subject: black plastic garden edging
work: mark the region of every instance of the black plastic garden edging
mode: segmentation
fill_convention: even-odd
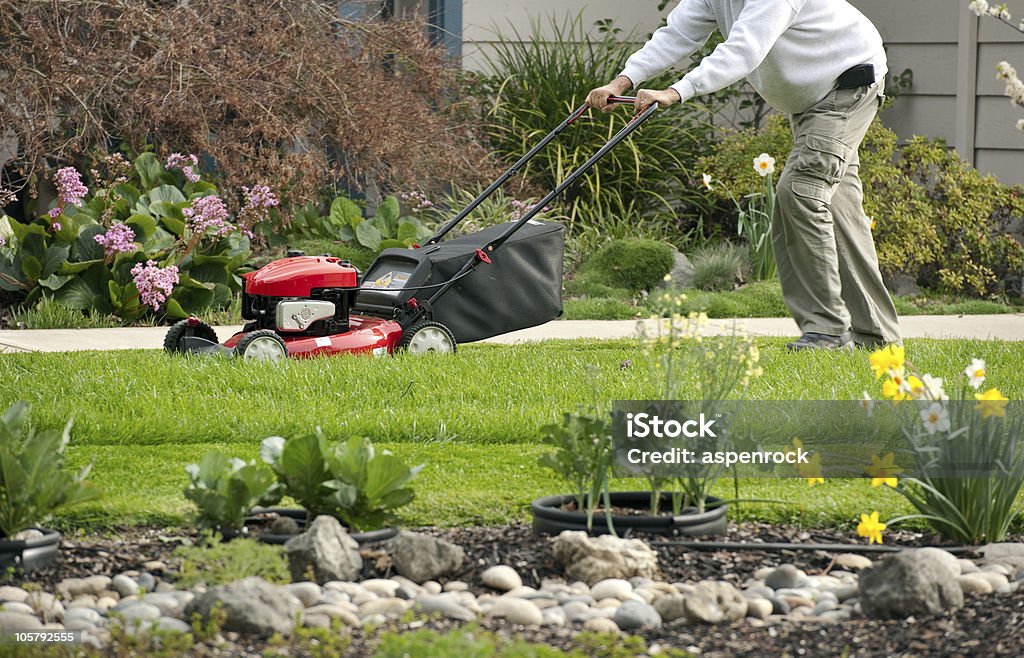
[[[53,563],[56,559],[61,538],[60,533],[54,530],[41,528],[32,528],[44,534],[40,537],[23,540],[0,540],[0,571],[4,571],[10,568],[18,569],[26,573]]]
[[[717,498],[709,497],[707,501],[710,508],[700,513],[694,508],[685,508],[681,515],[612,515],[612,523],[616,533],[621,536],[636,532],[640,533],[671,536],[700,536],[724,534],[727,526],[727,505]],[[536,499],[531,504],[533,519],[532,529],[537,534],[558,534],[566,530],[587,531],[587,519],[584,511],[567,511],[560,508],[575,500],[572,495],[554,495]],[[609,496],[612,506],[633,508],[642,510],[649,508],[651,495],[647,490],[626,492],[611,492]],[[604,514],[597,511],[594,515],[590,534],[605,534],[609,532]],[[671,496],[667,493],[661,493],[661,509],[671,509]]]
[[[304,528],[308,514],[305,509],[297,508],[262,508],[258,507],[251,510],[251,514],[246,520],[248,524],[259,519],[260,515],[275,515],[291,518],[296,521],[300,528]],[[348,532],[349,536],[361,545],[383,541],[394,537],[398,534],[398,530],[395,526],[376,530],[363,532]],[[261,542],[274,545],[282,545],[296,535],[262,533],[250,535]]]

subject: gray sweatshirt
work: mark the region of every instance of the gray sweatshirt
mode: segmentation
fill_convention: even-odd
[[[666,26],[657,30],[646,44],[629,58],[622,73],[637,86],[671,67],[680,65],[704,44],[717,27],[726,40],[680,81],[672,85],[684,102],[696,96],[718,91],[746,77],[762,97],[774,108],[789,114],[801,113],[820,101],[833,89],[840,74],[858,64],[874,64],[876,80],[883,80],[888,68],[882,40],[876,28],[861,12],[844,0],[682,0],[668,15]]]

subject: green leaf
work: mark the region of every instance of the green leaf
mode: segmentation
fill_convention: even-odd
[[[76,261],[98,261],[104,258],[103,248],[95,240],[95,236],[99,235],[104,233],[104,228],[99,225],[89,225],[82,229],[74,243],[72,253]]]
[[[151,188],[158,184],[164,172],[164,168],[153,153],[148,152],[140,155],[134,160],[134,166],[140,177],[143,188]]]
[[[31,283],[42,277],[43,267],[38,259],[31,255],[27,255],[22,258],[22,271]]]
[[[69,275],[63,275],[55,273],[38,281],[39,285],[53,291],[59,290],[61,288],[76,277]]]
[[[413,241],[405,242],[399,240],[391,239],[386,239],[381,241],[379,245],[379,249],[394,248],[407,248],[411,246],[412,242]]]
[[[55,298],[60,304],[69,308],[80,310],[95,310],[104,304],[100,299],[100,295],[80,276],[67,282],[56,291]]]
[[[329,215],[329,221],[337,227],[349,226],[353,229],[361,222],[363,218],[361,208],[349,199],[344,197],[338,197],[332,203]]]
[[[417,241],[419,237],[417,227],[409,223],[401,223],[398,228],[397,234],[396,236],[397,240],[408,246]]]
[[[137,242],[144,243],[156,235],[157,227],[157,222],[153,217],[140,214],[134,214],[125,221],[125,224],[132,228],[136,237]]]
[[[58,271],[68,258],[70,250],[69,246],[51,246],[46,250],[44,259],[42,265],[42,276],[39,278],[47,277]]]
[[[210,307],[214,298],[214,292],[211,285],[210,289],[197,282],[193,282],[199,285],[179,285],[175,287],[170,300],[176,301],[182,311],[188,314],[195,314],[200,313]]]
[[[186,221],[182,212],[183,204],[179,204],[166,201],[156,201],[149,206],[153,214],[161,218],[167,218],[179,221]]]
[[[385,235],[392,237],[396,235],[397,231],[398,220],[400,215],[400,205],[397,198],[393,196],[389,196],[379,205],[374,219],[378,221],[378,226]]]
[[[164,314],[168,317],[174,319],[184,319],[188,318],[190,314],[184,311],[182,307],[174,297],[167,300],[163,308]]]
[[[375,251],[379,249],[382,237],[380,231],[369,222],[365,221],[357,225],[356,230],[356,237],[358,242],[363,246],[371,250]]]
[[[180,237],[184,234],[186,225],[184,221],[179,219],[167,216],[161,216],[160,220],[163,225],[173,234]]]

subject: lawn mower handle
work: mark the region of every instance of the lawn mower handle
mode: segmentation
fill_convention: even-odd
[[[473,269],[481,261],[489,262],[488,254],[496,250],[524,225],[543,210],[545,206],[562,193],[588,171],[611,150],[649,119],[658,109],[659,105],[656,102],[638,114],[582,165],[572,172],[559,184],[513,224],[496,238],[478,250],[475,255],[468,260],[456,275],[446,281],[429,299],[427,303],[428,307],[432,305],[459,279]],[[576,111],[581,115],[587,106]],[[569,120],[567,119],[559,129],[563,129]],[[542,143],[546,143],[551,140],[546,138]]]
[[[520,169],[570,125],[587,112],[590,106],[585,103],[575,110],[561,123],[484,190],[453,218],[443,225],[441,229],[423,244],[428,245],[437,243],[510,178],[517,173]],[[635,102],[635,97],[617,96],[612,96],[608,98],[609,103],[625,104]]]

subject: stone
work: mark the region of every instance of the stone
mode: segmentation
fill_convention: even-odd
[[[640,601],[628,600],[618,607],[612,619],[622,631],[658,628],[662,626],[662,618],[654,607]]]
[[[273,585],[258,577],[250,577],[228,584],[214,587],[199,595],[186,606],[185,617],[189,619],[197,612],[203,620],[208,620],[212,609],[219,604],[226,616],[221,629],[261,637],[268,637],[274,633],[289,634],[293,629],[295,616],[303,607],[301,602],[285,588]]]
[[[506,592],[523,586],[521,577],[515,569],[506,565],[497,565],[489,568],[481,574],[481,580],[484,585],[491,588]]]
[[[761,598],[757,599],[747,599],[747,616],[764,621],[768,616],[772,614],[773,608],[771,601]]]
[[[618,626],[612,619],[599,617],[595,617],[584,622],[583,626],[584,630],[599,633],[618,634],[621,632]]]
[[[123,574],[115,575],[112,581],[112,587],[122,597],[137,595],[140,589],[139,584],[132,578]]]
[[[848,585],[844,585],[834,590],[833,592],[839,602],[843,602],[856,597],[859,595],[859,587],[855,584]]]
[[[62,603],[52,594],[42,591],[32,591],[25,600],[24,603],[30,606],[34,611],[44,622],[61,620],[65,611]]]
[[[359,618],[355,613],[339,605],[325,604],[318,604],[307,608],[303,612],[304,619],[320,616],[326,617],[328,620],[337,619],[345,626],[359,626]]]
[[[157,581],[153,575],[143,572],[136,579],[139,589],[145,592],[153,592],[156,588]]]
[[[24,602],[28,596],[28,592],[20,587],[10,586],[0,586],[0,601]]]
[[[584,621],[590,617],[590,607],[584,601],[570,601],[561,606],[568,620],[574,622]]]
[[[363,581],[360,584],[364,589],[381,597],[394,597],[399,585],[397,581],[387,579],[376,578]]]
[[[442,592],[442,588],[441,584],[435,581],[431,580],[423,583],[421,585],[428,594],[439,594]]]
[[[462,621],[473,621],[477,616],[451,596],[446,594],[425,594],[417,597],[414,607],[417,611],[428,615],[437,614],[447,618]]]
[[[523,625],[533,625],[538,626],[543,624],[543,612],[534,604],[526,599],[504,596],[498,598],[490,610],[490,616],[504,618],[511,623]]]
[[[42,622],[35,616],[17,612],[5,612],[0,612],[0,634],[21,630],[41,630],[43,626]]]
[[[542,609],[542,624],[548,626],[566,626],[568,619],[566,611],[560,607],[550,607],[548,608]]]
[[[591,589],[591,596],[596,600],[611,598],[622,600],[626,600],[633,591],[633,586],[629,581],[619,578],[609,578],[595,583]]]
[[[296,520],[288,516],[279,515],[271,523],[268,529],[269,533],[275,535],[297,535],[301,533],[301,528]]]
[[[686,612],[684,603],[685,599],[684,595],[680,594],[669,594],[659,598],[654,602],[653,606],[660,616],[663,621],[667,623],[686,616]]]
[[[36,612],[31,606],[23,602],[11,601],[0,604],[0,611],[25,614],[35,616]]]
[[[396,571],[413,582],[422,584],[447,575],[458,573],[466,556],[462,547],[449,541],[425,534],[402,531],[395,540],[391,556]]]
[[[553,540],[553,549],[555,560],[564,566],[566,576],[571,580],[579,580],[591,585],[609,578],[629,578],[635,576],[654,577],[658,570],[657,555],[645,542],[635,539],[623,539],[608,534],[590,538],[584,531],[565,531]]]
[[[453,592],[468,591],[469,587],[467,583],[460,581],[448,581],[443,587],[443,592]]]
[[[873,563],[872,560],[862,555],[853,553],[842,553],[834,557],[835,564],[840,567],[849,571],[859,571],[863,569],[871,567]]]
[[[145,595],[142,601],[159,609],[162,615],[176,618],[181,617],[185,606],[187,602],[172,594],[168,593],[154,593]]]
[[[111,611],[127,621],[144,620],[154,620],[158,618],[162,615],[161,611],[157,606],[139,601],[122,602]]]
[[[151,560],[143,563],[142,567],[148,572],[152,572],[161,573],[167,569],[167,565],[163,562],[158,560]]]
[[[166,632],[189,633],[193,630],[190,625],[184,621],[173,617],[161,616],[154,621],[154,629]]]
[[[687,617],[693,621],[710,624],[726,623],[742,619],[747,615],[748,605],[747,599],[732,585],[723,581],[709,581],[698,582],[694,587],[694,591],[684,596],[684,608]]]
[[[674,264],[669,274],[670,280],[661,282],[658,287],[663,289],[668,287],[679,288],[688,288],[693,286],[695,269],[686,255],[680,252],[676,251],[674,255]]]
[[[103,575],[94,575],[85,578],[84,581],[89,589],[89,593],[98,596],[112,587],[112,580],[110,577]]]
[[[1009,591],[1009,582],[1006,576],[999,573],[983,570],[971,575],[986,580],[990,585],[994,593],[1005,593]]]
[[[993,591],[993,587],[986,578],[979,577],[977,573],[963,574],[957,579],[965,596],[971,596],[991,594]]]
[[[10,537],[10,541],[24,541],[41,538],[45,535],[39,530],[34,528],[30,528],[19,532]]]
[[[316,604],[322,599],[322,591],[318,584],[308,581],[303,581],[290,584],[286,586],[291,593],[302,602],[303,606],[307,608]]]
[[[331,581],[356,581],[360,575],[363,565],[358,543],[350,537],[338,520],[330,516],[322,515],[315,518],[304,533],[294,536],[285,543],[285,547],[292,579],[296,581],[305,580],[307,571],[312,570],[315,581],[321,584]]]
[[[907,297],[916,297],[922,295],[922,290],[918,285],[914,276],[906,274],[895,274],[884,278],[886,286],[894,296]]]
[[[1005,565],[997,563],[986,563],[979,571],[992,572],[1005,576],[1009,579],[1013,573],[1010,568]]]
[[[401,617],[411,605],[405,600],[393,597],[387,597],[368,602],[359,608],[359,613],[361,617],[367,617],[376,615],[380,615],[386,618],[394,618]]]
[[[861,572],[859,581],[860,603],[865,615],[871,618],[904,618],[912,616],[937,614],[963,606],[963,592],[959,583],[960,565],[950,553],[937,548],[922,548],[914,550],[905,550],[887,557]]]
[[[784,564],[770,572],[765,578],[765,585],[775,590],[799,587],[806,577],[805,573],[791,564]]]
[[[822,599],[813,606],[812,615],[819,616],[826,612],[838,609],[838,605],[836,602],[829,599]]]
[[[101,625],[104,621],[103,617],[96,609],[77,607],[68,609],[65,614],[64,621],[66,628],[71,623],[75,621],[87,622],[91,626]]]
[[[963,558],[959,558],[958,562],[961,568],[961,574],[968,574],[977,573],[980,569],[973,561]]]
[[[331,625],[331,618],[327,615],[315,613],[310,614],[308,612],[303,615],[302,622],[304,627],[329,629]]]

